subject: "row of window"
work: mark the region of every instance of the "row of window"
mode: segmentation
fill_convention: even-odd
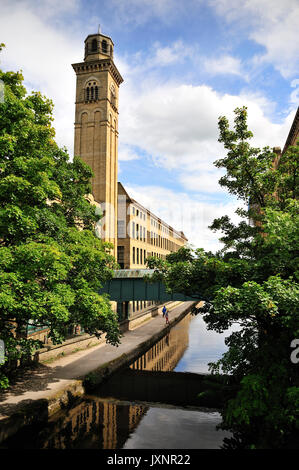
[[[169,337],[165,337],[157,343],[149,350],[143,355],[136,360],[130,367],[131,369],[140,370],[165,370],[169,365],[173,355],[171,349],[169,349]]]
[[[154,256],[158,258],[164,259],[167,257],[166,256],[152,251],[147,253],[145,249],[133,247],[132,250],[132,264],[145,265],[146,263],[146,258],[149,256]],[[117,261],[120,266],[121,269],[124,269],[125,263],[124,250],[124,246],[118,246],[117,249]]]
[[[169,227],[167,227],[163,225],[154,219],[152,218],[150,219],[151,227],[152,225],[155,229],[156,228],[166,234],[169,235]],[[132,214],[137,216],[144,220],[146,220],[146,214],[133,206],[131,206],[132,208]]]
[[[146,242],[146,228],[139,225],[140,224],[135,224],[135,222],[132,222],[132,238]]]
[[[180,246],[166,238],[152,231],[147,233],[148,237],[148,241],[151,245],[156,246],[169,251],[177,251]],[[147,241],[146,236],[146,228],[132,222],[132,231],[131,235],[133,239],[134,239],[146,242]]]
[[[162,237],[153,232],[151,232],[150,235],[150,243],[154,246],[155,246],[159,247],[168,251],[177,251],[180,247],[181,246],[173,242],[167,238]]]
[[[132,263],[135,264],[141,264],[141,265],[145,264],[146,257],[146,250],[141,249],[133,247],[132,252]]]
[[[136,216],[142,218],[140,219],[146,220],[146,214],[140,210],[136,208],[133,205],[132,207],[132,214],[135,215],[136,213]]]
[[[156,220],[151,218],[151,225],[156,228],[160,229],[161,227],[161,226]]]
[[[146,258],[149,256],[156,257],[162,259],[166,259],[166,256],[160,253],[152,252],[148,252],[146,255],[146,250],[140,249],[142,248],[137,248],[133,247],[132,250],[132,263],[135,264],[145,265],[146,263]]]
[[[169,228],[157,222],[155,219],[151,218],[151,225],[164,233],[169,234]]]

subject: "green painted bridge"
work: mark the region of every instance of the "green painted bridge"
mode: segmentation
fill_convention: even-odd
[[[154,270],[146,269],[121,269],[123,270],[115,270],[113,279],[107,282],[100,291],[100,294],[106,293],[109,294],[111,300],[118,302],[139,301],[160,301],[161,303],[169,301],[191,301],[198,300],[193,297],[189,297],[180,293],[167,293],[163,282],[151,282],[145,280],[145,276],[154,274]]]

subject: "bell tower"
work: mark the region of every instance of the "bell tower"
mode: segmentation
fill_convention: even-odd
[[[116,257],[117,231],[117,183],[118,161],[118,107],[119,85],[124,81],[113,61],[113,53],[114,45],[111,38],[98,32],[97,34],[88,35],[85,41],[85,47],[84,62],[71,64],[77,76],[76,85],[74,154],[81,157],[91,168],[94,174],[92,181],[92,191],[95,201],[101,204],[104,214],[101,231],[101,236],[104,241],[108,241],[114,244]]]

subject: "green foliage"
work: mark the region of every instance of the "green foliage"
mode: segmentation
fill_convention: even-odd
[[[55,134],[52,124],[53,103],[36,91],[27,96],[21,72],[4,72],[0,70],[0,78],[5,84],[5,100],[0,105],[0,337],[4,341],[9,362],[27,357],[41,344],[26,337],[29,324],[49,328],[49,335],[54,343],[63,341],[68,327],[79,324],[89,333],[99,335],[106,332],[106,341],[114,345],[118,345],[120,333],[116,314],[112,311],[109,299],[98,294],[99,289],[111,276],[116,264],[110,253],[111,245],[104,243],[96,237],[94,228],[99,219],[94,208],[84,196],[91,192],[90,181],[93,172],[77,157],[71,162],[65,149],[59,148],[53,139]],[[8,385],[2,371],[0,388]]]
[[[238,197],[249,209],[238,209],[237,213],[245,219],[235,226],[226,215],[215,220],[210,228],[215,231],[221,230],[224,248],[216,254],[206,253],[201,249],[194,250],[186,249],[168,257],[166,261],[151,262],[151,267],[156,269],[155,275],[164,281],[168,290],[176,292],[184,292],[188,295],[208,301],[211,305],[201,310],[208,327],[221,333],[237,322],[241,327],[226,339],[228,350],[218,362],[210,365],[212,373],[228,373],[240,382],[239,390],[227,403],[222,412],[222,428],[233,432],[233,438],[226,440],[225,448],[278,448],[299,446],[299,365],[290,362],[291,340],[299,338],[298,231],[298,169],[299,145],[291,147],[281,156],[278,166],[274,168],[273,161],[278,156],[268,148],[260,149],[250,147],[248,140],[253,136],[247,127],[247,111],[245,107],[235,109],[234,130],[230,130],[226,117],[219,117],[220,140],[227,151],[227,156],[215,162],[215,166],[226,169],[226,174],[220,180],[220,184],[228,189],[230,193]]]

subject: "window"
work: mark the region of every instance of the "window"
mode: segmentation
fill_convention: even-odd
[[[140,249],[140,262],[141,266],[143,263],[142,257],[143,253],[143,251],[144,250]]]
[[[137,257],[136,264],[139,264],[139,248],[137,248]]]
[[[146,250],[144,250],[144,265],[146,261]]]
[[[84,92],[85,96],[85,101],[98,100],[99,94],[99,87],[96,81],[92,82],[89,82]]]
[[[95,39],[93,39],[92,42],[91,50],[94,52],[97,51],[97,40]]]
[[[106,54],[108,51],[108,45],[106,40],[103,40],[102,43],[102,52]]]
[[[135,222],[132,222],[132,238],[135,239]]]
[[[146,229],[144,226],[143,231],[143,236],[145,242],[146,240]]]
[[[118,233],[118,238],[125,238],[125,221],[123,220],[119,220],[117,221]]]
[[[117,249],[117,261],[120,266],[120,269],[124,269],[124,246],[118,246]]]
[[[140,225],[136,224],[136,238],[138,241],[139,237],[139,226]]]
[[[134,265],[135,263],[135,247],[133,247],[133,251],[132,253],[133,257],[132,255],[132,261]]]

